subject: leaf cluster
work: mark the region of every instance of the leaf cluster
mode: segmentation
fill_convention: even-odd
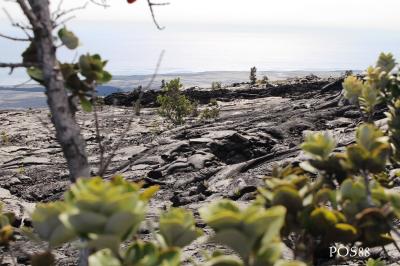
[[[101,56],[97,54],[92,55],[87,54],[85,55],[81,55],[77,63],[67,63],[57,62],[66,88],[69,90],[71,97],[77,97],[80,101],[83,110],[89,112],[92,108],[92,104],[91,102],[95,92],[95,85],[106,83],[110,81],[112,77],[110,73],[104,70],[107,63],[107,61],[102,60]],[[62,45],[71,50],[76,49],[79,45],[79,38],[65,27],[58,30],[58,39]],[[33,41],[28,48],[24,51],[22,55],[24,63],[35,63],[37,60],[37,51],[35,43]],[[45,80],[43,70],[39,67],[33,66],[26,69],[29,76],[40,84],[44,85],[46,81]]]

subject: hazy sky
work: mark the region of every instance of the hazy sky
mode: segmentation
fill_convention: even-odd
[[[278,24],[308,26],[343,26],[360,28],[395,29],[400,29],[400,18],[399,14],[400,6],[400,0],[169,0],[171,5],[167,7],[156,7],[156,11],[159,22],[167,26],[169,22],[183,22],[233,24],[231,25],[253,23],[262,24]],[[137,21],[150,21],[148,8],[145,0],[139,0],[134,4],[128,5],[125,0],[108,0],[111,7],[106,9],[92,5],[85,10],[77,13],[80,20],[109,20],[118,21],[122,20]],[[66,9],[77,6],[82,5],[83,0],[65,0],[63,5]],[[14,4],[2,0],[5,7],[17,17],[18,11]],[[58,0],[51,0],[52,5],[57,6]],[[0,17],[4,19],[4,13]]]
[[[105,8],[91,4],[86,9],[75,12],[76,18],[67,24],[80,38],[78,53],[95,52],[109,60],[108,69],[115,75],[145,74],[152,73],[161,50],[167,50],[160,69],[162,73],[217,70],[247,70],[254,65],[261,70],[321,70],[350,69],[361,70],[374,63],[380,52],[393,52],[398,59],[400,55],[400,0],[167,0],[171,5],[155,7],[156,18],[162,26],[166,26],[166,30],[158,31],[153,24],[146,0],[138,0],[133,4],[129,4],[124,0],[107,0],[111,7]],[[26,47],[25,43],[15,43],[0,38],[1,62],[17,62]],[[8,70],[0,70],[0,84],[15,84],[14,78],[23,81],[27,78],[23,70],[16,70],[12,76],[8,76]],[[12,27],[0,9],[0,33],[24,37],[22,32]],[[16,4],[10,1],[0,0],[0,7],[5,7],[17,21],[24,18]],[[64,0],[62,8],[68,9],[83,5],[86,0]],[[59,55],[62,60],[69,60],[76,57],[75,53],[62,48]],[[57,8],[60,0],[51,0],[53,10]]]

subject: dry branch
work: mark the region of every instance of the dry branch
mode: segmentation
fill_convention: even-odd
[[[14,37],[6,35],[0,33],[0,37],[11,40],[16,41],[31,41],[31,39],[29,38],[22,38]]]
[[[153,21],[156,26],[159,30],[162,30],[166,27],[161,27],[158,22],[155,16],[155,15],[154,11],[153,6],[163,6],[171,4],[169,2],[161,3],[154,3],[150,1],[152,0],[147,0],[148,4],[151,14]]]

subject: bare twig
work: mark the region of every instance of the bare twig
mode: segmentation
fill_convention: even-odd
[[[65,24],[69,21],[77,17],[73,15],[71,16],[70,16],[66,18],[65,19],[60,21],[61,22],[55,23],[54,23],[53,27],[56,28],[61,25]]]
[[[364,180],[366,191],[367,201],[370,206],[372,206],[374,205],[372,199],[370,183],[370,178],[368,172],[364,171],[361,172],[363,173],[361,173]]]
[[[0,63],[0,68],[13,68],[24,67],[24,68],[28,67],[35,66],[35,64],[23,63]]]
[[[150,0],[147,0],[148,4],[152,17],[154,23],[159,30],[162,30],[166,27],[161,27],[158,22],[155,16],[155,15],[154,11],[153,6],[163,6],[171,4],[169,2],[161,3],[154,3]]]
[[[16,1],[20,6],[20,7],[25,15],[28,19],[31,25],[35,28],[41,28],[40,22],[37,17],[28,5],[25,0],[16,0]]]
[[[20,83],[13,86],[13,88],[17,88],[27,84],[31,81],[33,80],[30,78],[29,79],[25,81]]]
[[[100,157],[99,169],[103,169],[104,161],[104,157],[105,151],[104,147],[102,143],[101,134],[100,130],[99,123],[97,108],[97,97],[98,96],[94,95],[93,100],[93,113],[95,122],[96,140],[97,143],[99,147]]]
[[[29,38],[22,38],[14,37],[6,35],[0,33],[0,37],[15,41],[31,41],[31,39]]]
[[[135,112],[132,112],[132,114],[129,119],[128,123],[125,129],[122,133],[117,143],[113,148],[110,154],[107,158],[104,164],[99,170],[99,171],[98,175],[102,177],[103,177],[107,170],[112,160],[115,156],[116,155],[116,151],[119,149],[131,127],[133,120],[135,116]],[[165,51],[163,50],[160,55],[154,72],[153,75],[146,88],[147,91],[151,86],[155,79],[157,75],[164,55]]]
[[[102,2],[94,1],[96,0],[91,0],[89,1],[96,5],[106,8],[110,6],[108,5],[106,0],[99,0]]]
[[[14,69],[17,68],[26,68],[34,66],[38,66],[38,64],[32,63],[1,63],[0,61],[0,68],[10,68],[10,70],[9,74],[12,74]]]
[[[15,27],[20,28],[25,34],[28,38],[28,39],[32,39],[31,35],[28,32],[28,30],[32,30],[32,28],[28,26],[24,25],[23,25],[20,23],[16,22],[7,10],[8,9],[3,8],[3,11],[9,20],[12,26]]]
[[[60,12],[63,4],[64,0],[60,0],[56,10],[55,12]]]
[[[75,7],[67,10],[61,10],[61,6],[63,1],[60,1],[60,3],[57,9],[53,14],[53,21],[55,22],[64,16],[65,16],[76,11],[81,10],[86,8],[89,2],[86,2],[84,5]]]

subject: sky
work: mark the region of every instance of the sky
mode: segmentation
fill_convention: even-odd
[[[327,27],[343,27],[386,29],[400,29],[400,17],[398,13],[400,9],[400,1],[396,0],[169,0],[170,6],[154,7],[158,19],[162,24],[175,23],[205,23],[238,25],[239,24],[257,24],[266,25],[270,24]],[[110,7],[105,9],[91,4],[87,9],[78,12],[79,20],[106,21],[138,21],[143,22],[151,20],[148,10],[147,1],[139,0],[135,3],[130,5],[124,0],[108,0]],[[15,4],[3,0],[2,6],[7,8],[12,15],[18,17],[19,11]],[[62,8],[67,9],[81,5],[86,2],[79,0],[64,0]],[[57,6],[60,0],[51,0],[53,7]],[[1,11],[0,19],[5,17]]]
[[[153,23],[146,0],[138,0],[133,4],[129,4],[124,0],[108,0],[108,9],[90,3],[85,9],[74,12],[75,18],[67,23],[68,28],[74,31],[80,38],[80,45],[77,51],[58,49],[61,60],[70,61],[79,54],[88,53],[99,53],[109,61],[108,70],[114,75],[127,75],[152,74],[161,50],[166,51],[159,73],[172,73],[214,71],[247,71],[252,66],[257,66],[259,70],[275,70],[279,71],[294,70],[362,70],[375,63],[380,52],[393,52],[398,59],[400,55],[400,0],[152,0],[170,2],[169,6],[155,6],[154,10],[159,24],[167,28],[159,32]],[[16,43],[0,38],[0,62],[19,62],[21,53],[26,47],[26,43]],[[23,70],[17,70],[10,76],[7,69],[0,69],[0,84],[12,84],[25,81],[27,76]],[[0,9],[0,33],[23,38],[24,34],[11,26],[5,14]],[[16,21],[25,19],[17,5],[11,1],[0,0],[0,7],[5,8]],[[63,0],[61,9],[66,10],[84,5],[85,0]],[[50,0],[53,10],[57,9],[61,0]]]

